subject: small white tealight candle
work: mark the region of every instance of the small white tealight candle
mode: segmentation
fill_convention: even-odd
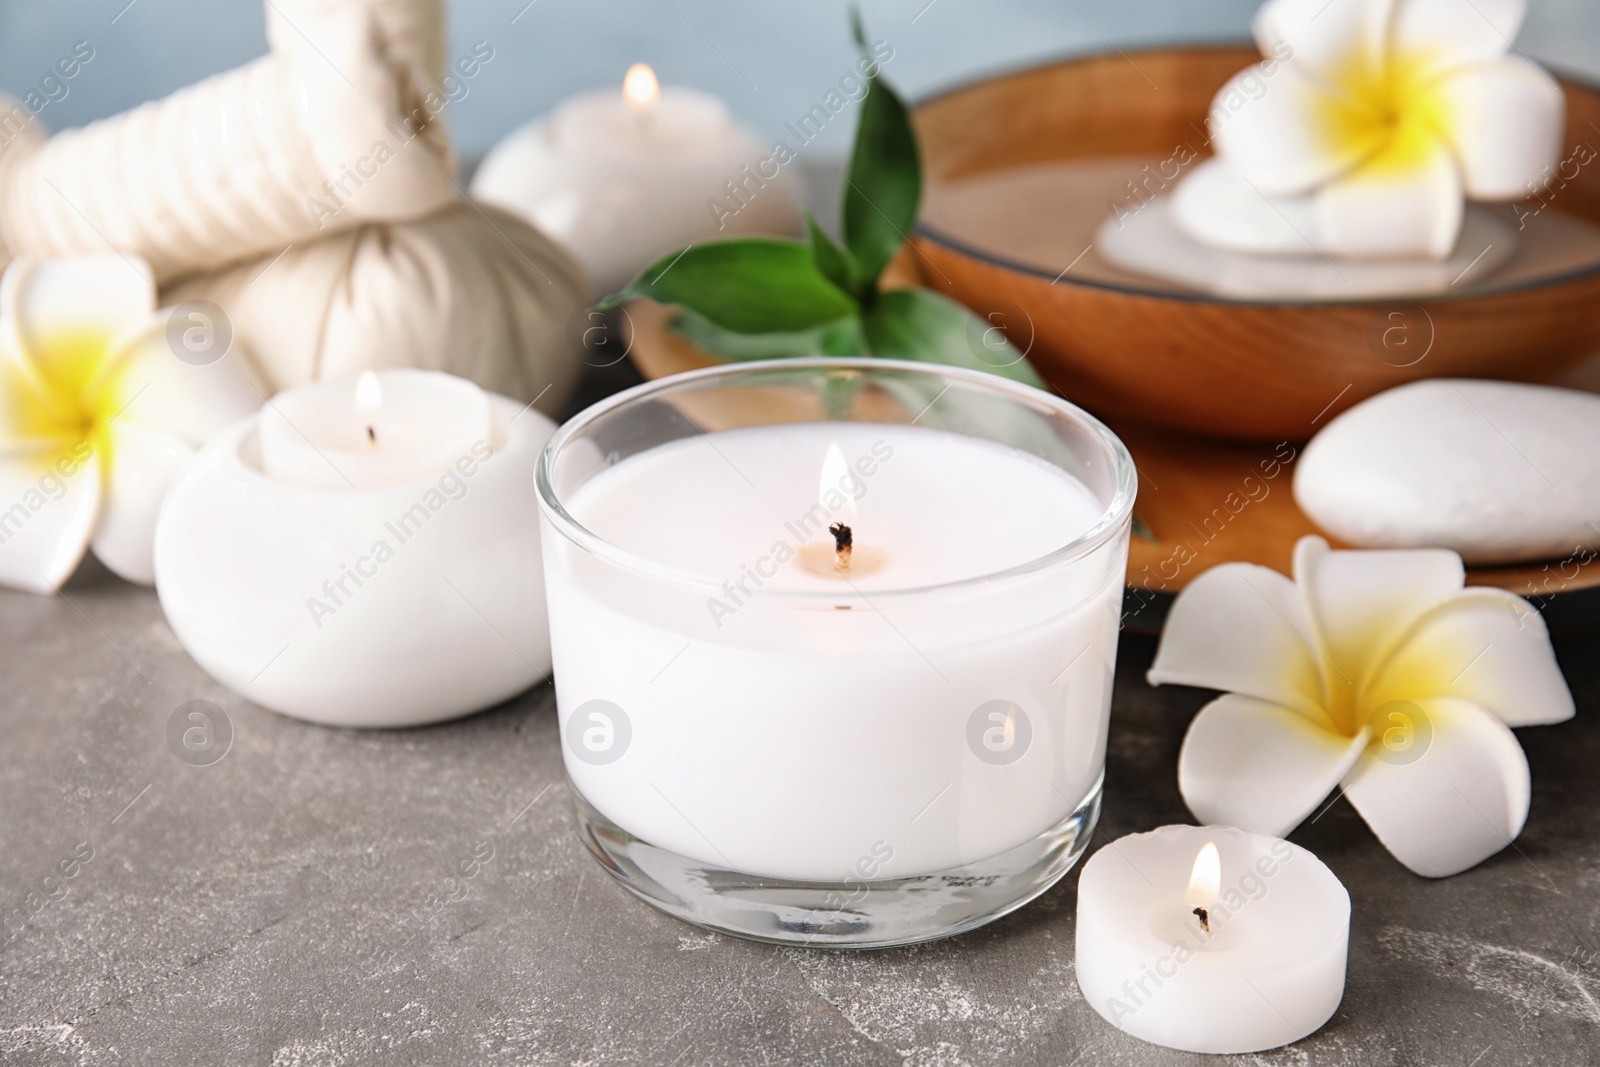
[[[1309,851],[1279,839],[1226,827],[1167,826],[1148,833],[1126,836],[1097,852],[1083,868],[1078,891],[1076,973],[1087,1002],[1118,1028],[1145,1041],[1185,1051],[1215,1054],[1254,1052],[1284,1045],[1318,1030],[1333,1015],[1343,996],[1349,935],[1350,897],[1333,873]]]
[[[798,184],[791,174],[795,148],[782,142],[766,144],[734,120],[723,100],[685,87],[661,87],[651,67],[639,62],[626,72],[620,94],[615,87],[579,95],[561,103],[550,115],[515,130],[489,152],[473,180],[472,196],[519,214],[564,246],[584,265],[601,294],[620,289],[654,259],[686,245],[745,233],[797,234],[801,227]]]
[[[315,382],[278,395],[255,416],[228,429],[205,450],[166,498],[154,538],[156,589],[171,627],[198,665],[243,697],[289,716],[342,727],[399,727],[441,721],[502,702],[546,677],[551,663],[534,483],[539,456],[555,425],[524,402],[485,392],[472,382],[435,372],[398,368],[349,380]]]
[[[377,374],[368,370],[358,378],[317,382],[277,395],[261,410],[259,446],[264,473],[276,481],[309,487],[359,489],[393,485],[434,477],[471,452],[474,443],[490,440],[490,415],[487,397],[473,382],[438,372],[398,369]]]

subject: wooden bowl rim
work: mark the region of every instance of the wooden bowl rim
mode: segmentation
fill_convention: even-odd
[[[1600,263],[1550,277],[1456,295],[1440,294],[1379,299],[1287,301],[1223,297],[1201,292],[1190,293],[1142,288],[1122,284],[1052,275],[1048,270],[1013,261],[998,254],[980,250],[933,227],[919,218],[913,235],[962,256],[993,267],[1077,289],[1098,291],[1147,300],[1266,310],[1352,309],[1367,310],[1442,304],[1464,305],[1477,301],[1545,291],[1600,277]],[[1252,40],[1147,46],[1131,50],[1113,49],[1086,52],[982,75],[915,100],[913,114],[926,107],[997,82],[1058,68],[1093,62],[1116,56],[1126,59],[1157,54],[1223,52],[1257,47]],[[1590,94],[1600,105],[1600,82],[1548,64],[1540,64],[1563,85]]]

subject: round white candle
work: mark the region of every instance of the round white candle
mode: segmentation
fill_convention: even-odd
[[[1214,1054],[1252,1052],[1281,1046],[1314,1032],[1327,1022],[1341,1002],[1345,980],[1350,910],[1349,896],[1334,874],[1311,853],[1288,842],[1227,827],[1167,826],[1148,833],[1126,836],[1098,851],[1083,867],[1078,890],[1075,972],[1087,1002],[1118,1028],[1145,1041],[1182,1050]],[[1204,928],[1195,908],[1206,911]]]
[[[589,701],[609,701],[629,716],[628,748],[615,761],[591,762],[567,752],[568,771],[578,788],[608,818],[652,844],[712,865],[765,876],[836,882],[853,877],[894,878],[940,871],[997,856],[1051,829],[1098,791],[1127,542],[1115,538],[1080,560],[1002,579],[983,578],[1047,558],[1102,520],[1106,508],[1084,484],[1047,461],[1001,444],[920,426],[818,422],[752,427],[687,438],[639,453],[598,472],[570,497],[569,512],[590,534],[663,576],[660,583],[589,562],[560,533],[545,532],[557,686],[564,724]],[[849,511],[855,554],[866,566],[835,574],[810,563],[833,556],[827,525]],[[819,472],[834,445],[847,466],[832,502],[817,502]],[[974,736],[973,717],[994,701],[1023,709],[1027,723],[984,719]],[[1025,731],[1018,757],[990,760],[979,754],[985,729],[1002,749]],[[670,579],[691,575],[700,583],[692,592]]]
[[[344,468],[361,486],[316,478],[320,455],[288,463],[289,478],[268,471],[264,455],[294,441],[269,437],[267,411],[229,430],[204,452],[168,497],[156,529],[154,558],[158,594],[171,627],[199,665],[232,689],[265,707],[314,722],[359,727],[408,726],[451,718],[504,701],[548,675],[550,656],[534,482],[538,457],[555,426],[520,402],[484,393],[471,383],[432,372],[394,371],[382,373],[382,407],[356,411],[353,382],[315,383],[280,395],[273,403],[300,417],[330,450],[346,444],[368,462]],[[366,415],[374,415],[381,454],[362,455]],[[465,440],[469,398],[482,408],[482,432]]]
[[[630,71],[622,92],[612,89],[582,94],[563,102],[548,116],[512,132],[486,156],[471,185],[474,197],[518,213],[568,248],[585,267],[601,294],[618,290],[652,260],[680,247],[710,239],[750,233],[796,234],[802,225],[798,185],[786,164],[794,152],[776,152],[734,121],[723,101],[686,87],[658,87],[650,68],[639,65]]]
[[[375,373],[367,370],[359,378],[318,381],[277,395],[262,409],[259,427],[260,457],[265,474],[277,481],[311,487],[360,489],[405,483],[438,475],[471,449],[473,443],[489,440],[490,417],[487,396],[472,382],[443,373],[411,369],[398,369]]]

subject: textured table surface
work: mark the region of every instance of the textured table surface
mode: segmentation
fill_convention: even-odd
[[[363,734],[304,725],[248,705],[203,674],[178,645],[153,596],[90,566],[56,599],[0,592],[0,902],[7,917],[0,955],[0,1060],[5,1063],[396,1064],[1162,1064],[1202,1060],[1141,1045],[1110,1028],[1081,998],[1072,973],[1076,873],[1016,915],[961,938],[904,950],[850,953],[779,949],[708,934],[660,914],[624,893],[587,854],[575,836],[548,684],[492,711],[443,727]],[[1521,732],[1534,773],[1533,813],[1517,846],[1458,878],[1433,882],[1410,875],[1385,853],[1343,799],[1295,834],[1348,884],[1355,910],[1347,996],[1329,1027],[1295,1046],[1245,1060],[1263,1064],[1593,1064],[1600,1061],[1600,684],[1591,640],[1564,638],[1560,650],[1580,702],[1576,722]],[[1110,739],[1105,815],[1094,842],[1186,818],[1173,779],[1180,734],[1205,694],[1145,686],[1152,639],[1124,636]],[[172,710],[195,698],[223,707],[235,732],[230,752],[210,767],[179,762],[164,735]],[[72,879],[45,880],[66,859]]]

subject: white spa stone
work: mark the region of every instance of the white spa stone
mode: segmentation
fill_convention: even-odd
[[[1180,193],[1151,200],[1136,211],[1108,217],[1096,232],[1094,247],[1108,261],[1120,267],[1229,299],[1265,301],[1336,301],[1423,296],[1478,285],[1507,263],[1517,251],[1517,232],[1488,208],[1469,204],[1455,252],[1444,260],[1341,260],[1320,254],[1297,231],[1309,232],[1309,211],[1288,205],[1282,214],[1275,212],[1245,218],[1223,212],[1210,219],[1211,232],[1243,234],[1274,249],[1266,255],[1203,243],[1178,219]]]
[[[1374,548],[1446,547],[1457,551],[1467,563],[1486,564],[1562,558],[1600,542],[1600,396],[1554,387],[1474,380],[1436,379],[1404,385],[1365,401],[1334,419],[1306,448],[1295,476],[1294,495],[1301,508],[1326,532],[1355,546]]]

